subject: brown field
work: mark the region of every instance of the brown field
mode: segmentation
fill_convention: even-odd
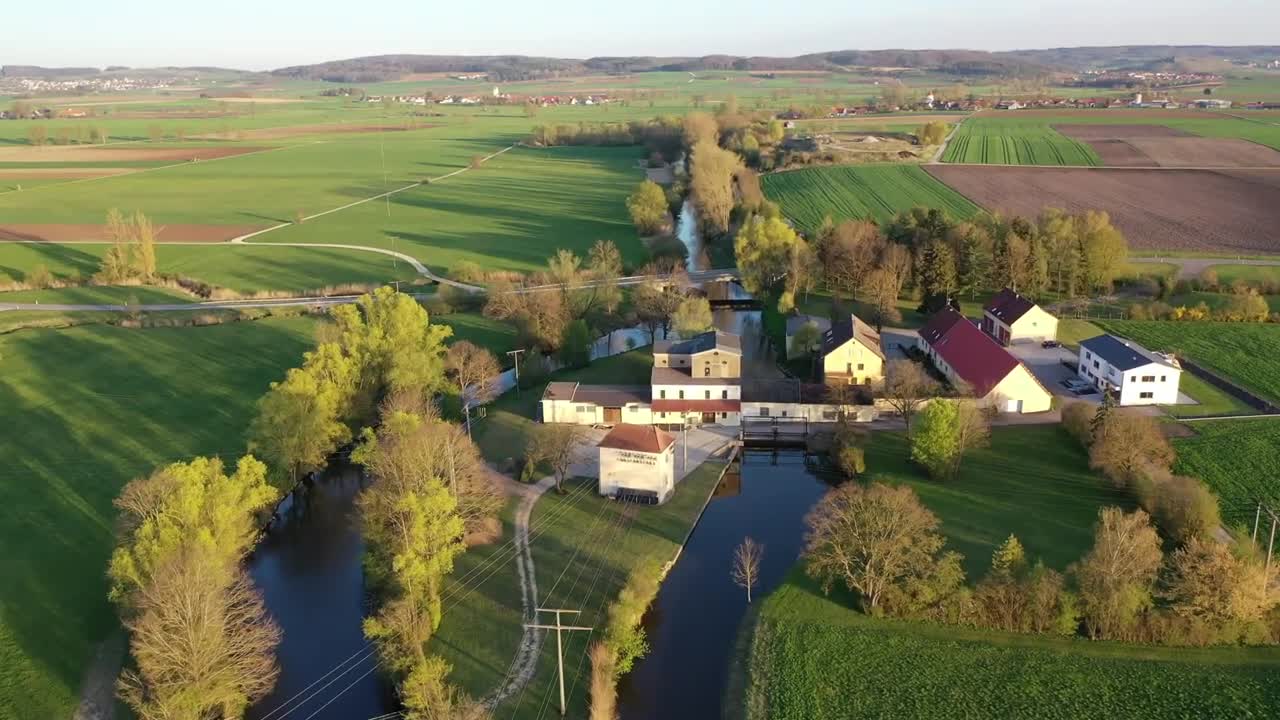
[[[106,241],[104,226],[95,224],[0,224],[0,241],[55,242],[74,242],[79,241],[102,242]],[[156,242],[211,243],[223,242],[267,227],[262,225],[212,225],[169,224],[156,226]]]
[[[100,147],[66,145],[62,146],[23,146],[0,149],[0,162],[16,162],[29,163],[52,162],[64,163],[73,162],[171,162],[175,163],[196,160],[211,160],[265,150],[270,148],[250,146],[220,147],[176,147],[133,145],[127,147],[115,146]]]
[[[85,168],[5,168],[0,165],[0,180],[28,179],[81,179],[103,177],[135,172],[137,168],[105,168],[101,167]]]
[[[1196,136],[1176,129],[1155,125],[1109,125],[1059,124],[1054,129],[1072,138],[1090,144],[1106,166],[1117,167],[1280,167],[1280,153],[1270,148],[1241,139],[1210,138]]]
[[[208,99],[218,102],[243,103],[274,104],[280,104],[306,102],[304,99],[298,98],[270,97],[261,97],[257,96],[245,97],[234,96],[220,97],[215,96]]]
[[[1179,118],[1193,118],[1220,117],[1216,112],[1205,110],[1181,109],[1170,110],[1160,109],[1118,108],[1104,109],[1067,109],[1045,108],[1024,108],[1016,111],[998,110],[981,110],[978,115],[1007,115],[1011,112],[1021,115],[1050,115],[1056,118],[1079,117],[1107,117]]]
[[[1089,210],[1106,211],[1134,249],[1280,253],[1280,238],[1273,229],[1280,226],[1280,171],[1250,170],[1151,170],[1015,167],[990,167],[930,165],[926,171],[986,209],[1012,215],[1035,217],[1046,207],[1057,207],[1077,213]]]

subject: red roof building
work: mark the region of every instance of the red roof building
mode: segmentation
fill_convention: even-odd
[[[935,314],[920,332],[918,345],[953,385],[962,385],[971,390],[974,397],[1007,412],[1037,412],[1050,410],[1052,396],[1027,368],[995,340],[951,307]]]
[[[675,438],[669,433],[653,425],[620,424],[614,427],[599,443],[598,447],[636,452],[651,453],[662,453],[675,442]]]

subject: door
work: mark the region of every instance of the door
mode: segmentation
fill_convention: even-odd
[[[606,407],[603,414],[604,424],[619,424],[622,420],[622,415],[621,408],[614,408]]]
[[[716,420],[716,412],[702,412],[702,424],[715,424]]]
[[[1011,399],[1007,401],[1007,411],[1014,413],[1021,413],[1022,409],[1023,401]]]

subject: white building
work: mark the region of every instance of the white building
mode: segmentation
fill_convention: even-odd
[[[661,504],[670,498],[674,491],[674,460],[675,440],[672,435],[654,426],[620,424],[613,428],[599,444],[599,493],[604,496],[615,497],[648,504]]]
[[[654,362],[651,379],[653,422],[660,424],[707,424],[738,425],[741,408],[741,344],[738,335],[712,330],[687,340],[675,341],[664,340],[655,342],[653,350]]]
[[[1177,402],[1181,368],[1174,357],[1149,351],[1135,343],[1110,335],[1100,335],[1080,343],[1078,375],[1102,390],[1115,392],[1120,406],[1173,404]]]
[[[649,424],[653,421],[650,406],[650,392],[648,386],[598,385],[584,385],[577,382],[551,382],[546,388],[540,404],[542,422],[578,424],[582,425]]]

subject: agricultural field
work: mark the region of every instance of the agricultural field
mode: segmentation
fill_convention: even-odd
[[[765,600],[751,641],[744,715],[751,720],[838,720],[867,717],[924,717],[941,719],[996,718],[1148,719],[1268,717],[1280,701],[1280,653],[1273,648],[1160,648],[1025,635],[871,618],[853,609],[847,593],[824,594],[797,569],[787,582]]]
[[[0,516],[0,537],[6,550],[0,562],[0,607],[0,707],[24,709],[26,717],[70,717],[83,674],[96,645],[117,627],[115,616],[107,601],[104,569],[113,543],[114,499],[126,481],[165,462],[197,455],[221,454],[230,460],[245,451],[244,434],[259,396],[309,348],[317,322],[307,317],[236,323],[206,328],[131,330],[102,325],[62,330],[33,330],[0,336],[0,352],[5,370],[0,380],[0,454],[7,459],[0,499],[6,507],[24,509]]]
[[[1115,226],[1125,234],[1130,248],[1139,251],[1169,250],[1211,252],[1280,253],[1280,240],[1269,230],[1280,223],[1280,203],[1275,202],[1280,189],[1280,172],[1242,169],[1221,171],[1057,168],[968,167],[929,165],[926,171],[965,197],[990,211],[1034,218],[1046,207],[1057,207],[1075,213],[1098,209],[1109,213]]]
[[[885,221],[900,212],[918,206],[943,209],[956,218],[968,218],[980,209],[968,200],[914,166],[824,166],[764,175],[762,185],[767,196],[781,206],[783,213],[807,233],[814,233],[828,215],[835,221],[857,218]]]
[[[1126,124],[1116,125],[1090,124],[1059,124],[1053,126],[1055,130],[1092,147],[1102,160],[1101,164],[1110,167],[1280,167],[1280,152],[1249,141],[1235,138],[1210,138],[1197,136],[1176,128],[1159,125]]]
[[[1202,479],[1219,497],[1224,520],[1231,524],[1252,526],[1257,501],[1264,500],[1272,506],[1280,506],[1280,489],[1274,480],[1280,471],[1280,424],[1274,417],[1236,420],[1204,421],[1187,425],[1193,434],[1175,437],[1173,442],[1178,458],[1174,471]]]
[[[948,145],[942,159],[945,163],[1016,165],[1092,166],[1101,164],[1101,160],[1091,148],[1044,125],[1037,124],[1019,125],[989,122],[985,116],[978,115],[970,118],[962,123]]]
[[[212,244],[200,245],[161,244],[156,245],[159,272],[184,275],[218,287],[245,294],[268,291],[300,292],[351,283],[369,284],[416,280],[418,276],[412,266],[391,256],[366,251],[331,248],[300,248],[284,246]],[[7,280],[22,281],[38,266],[44,266],[57,279],[89,278],[99,270],[102,256],[109,246],[105,244],[0,243],[0,285]],[[0,293],[0,302],[18,302],[11,294]]]
[[[1280,402],[1280,325],[1255,323],[1182,322],[1168,321],[1123,321],[1107,320],[1098,322],[1106,331],[1129,338],[1150,349],[1171,352],[1186,358],[1274,403]]]

